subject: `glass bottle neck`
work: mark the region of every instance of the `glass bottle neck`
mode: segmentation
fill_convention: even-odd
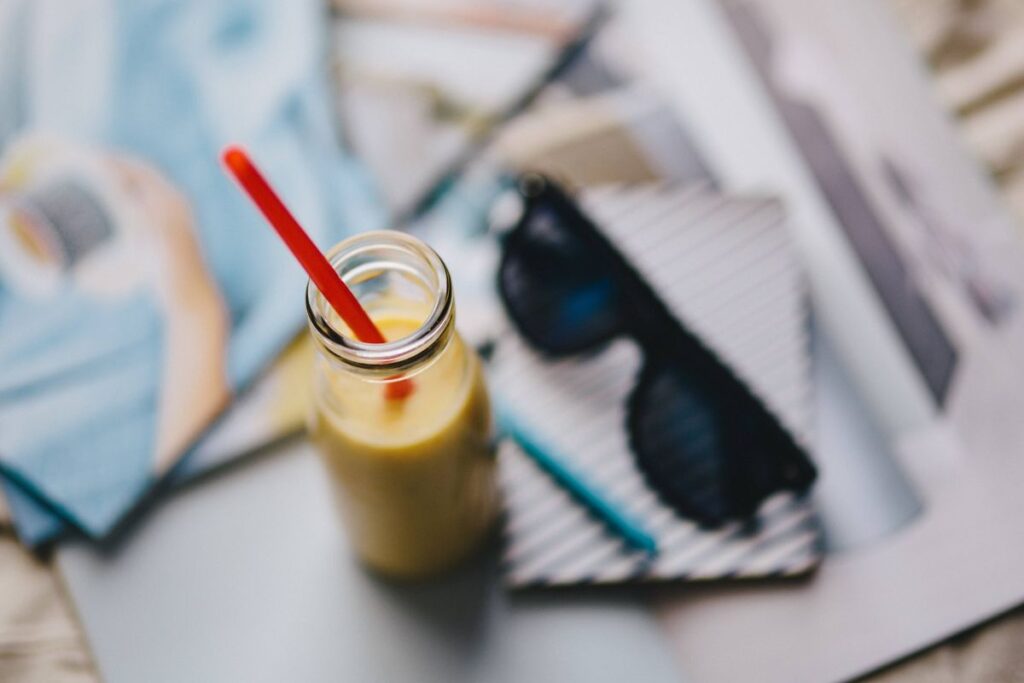
[[[439,256],[424,243],[408,235],[391,231],[361,233],[342,242],[329,252],[328,259],[387,338],[387,343],[377,344],[359,342],[312,282],[308,283],[306,301],[309,327],[320,354],[335,367],[363,375],[369,380],[389,378],[399,374],[410,376],[428,367],[449,347],[455,335],[454,306],[450,276]]]

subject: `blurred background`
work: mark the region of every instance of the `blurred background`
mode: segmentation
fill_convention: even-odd
[[[740,680],[757,670],[768,680],[1024,681],[1024,584],[1016,578],[1020,424],[1020,232],[1024,215],[1024,6],[1011,0],[880,0],[856,7],[828,1],[812,11],[785,0],[602,3],[590,0],[259,2],[0,2],[0,681],[87,681],[259,675],[320,679],[354,653],[385,660],[388,646],[406,652],[380,671],[359,663],[339,674],[404,676],[429,661],[424,680],[541,680],[599,643],[629,671],[684,680]],[[651,564],[618,552],[513,445],[499,450],[506,522],[494,563],[431,588],[398,588],[337,567],[325,548],[319,483],[302,462],[312,356],[301,300],[304,277],[219,167],[218,154],[227,143],[243,142],[322,249],[361,229],[407,229],[435,247],[453,272],[462,334],[485,357],[493,395],[521,410],[555,447],[657,531],[668,552]],[[506,230],[522,216],[515,177],[536,170],[556,181],[657,292],[673,315],[709,347],[810,455],[820,474],[810,494],[761,499],[750,524],[707,529],[669,511],[630,459],[622,407],[642,359],[622,338],[581,359],[551,361],[522,340],[494,288]],[[257,601],[230,589],[229,567],[252,593],[276,591],[236,634],[231,609]],[[348,605],[383,645],[360,644],[358,625],[315,615]],[[333,653],[324,631],[340,624],[352,649]],[[538,500],[546,501],[547,527],[530,531]],[[602,595],[566,585],[628,583]],[[565,655],[546,651],[543,635],[565,638]],[[206,657],[220,630],[226,657]],[[639,578],[660,586],[632,593]],[[277,641],[265,628],[295,631]],[[728,654],[749,648],[748,665]],[[247,667],[230,656],[254,652]]]

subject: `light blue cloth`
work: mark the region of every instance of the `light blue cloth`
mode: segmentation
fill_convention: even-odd
[[[40,128],[90,143],[115,146],[147,160],[165,172],[192,202],[201,244],[230,310],[232,332],[228,352],[229,384],[238,391],[284,347],[304,323],[303,273],[219,166],[218,152],[227,142],[242,142],[263,167],[321,247],[330,246],[349,230],[382,227],[384,214],[361,167],[340,150],[332,125],[326,47],[329,26],[323,5],[316,0],[81,0],[15,0],[0,4],[0,149],[26,129]],[[47,539],[68,521],[90,536],[103,537],[154,483],[150,474],[164,326],[151,294],[145,292],[110,305],[68,294],[46,302],[23,300],[0,282],[0,468],[20,536],[31,545]]]

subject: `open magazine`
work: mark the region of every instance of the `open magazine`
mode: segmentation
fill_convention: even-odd
[[[777,192],[792,212],[794,233],[809,274],[816,318],[818,418],[817,453],[822,474],[816,493],[827,551],[821,570],[807,582],[784,588],[755,585],[687,591],[662,603],[661,612],[687,673],[696,680],[840,680],[860,675],[1024,601],[1023,552],[1015,540],[1024,504],[1019,492],[1024,466],[1018,455],[1024,435],[1018,377],[1024,370],[1024,255],[1020,233],[977,164],[967,156],[929,89],[927,74],[881,2],[709,1],[666,5],[642,2],[629,10],[638,35],[647,36],[638,69],[672,101],[726,187]]]
[[[233,398],[246,389],[301,329],[303,275],[219,167],[219,148],[230,141],[243,141],[266,167],[318,243],[332,245],[352,229],[381,225],[381,214],[360,166],[338,147],[330,117],[328,77],[320,59],[327,37],[318,13],[303,5],[251,3],[252,24],[241,28],[248,47],[241,57],[224,26],[232,14],[183,6],[154,29],[144,8],[83,8],[55,14],[32,2],[13,2],[0,9],[0,335],[0,465],[5,496],[19,537],[31,546],[51,538],[68,524],[94,539],[108,535],[160,480],[182,472],[183,457]],[[176,41],[168,38],[183,30],[210,40]],[[112,46],[99,52],[92,42]],[[260,88],[249,86],[260,73]]]

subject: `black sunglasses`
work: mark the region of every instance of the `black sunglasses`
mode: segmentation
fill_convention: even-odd
[[[642,277],[609,242],[566,193],[544,176],[529,173],[518,178],[517,190],[524,207],[514,227],[505,235],[499,271],[499,292],[512,321],[527,341],[542,353],[555,357],[591,351],[621,335],[633,338],[643,351],[644,362],[627,404],[627,436],[637,464],[651,488],[674,510],[706,527],[715,527],[731,519],[750,519],[768,496],[783,490],[804,493],[816,478],[816,469],[791,435],[751,392],[698,338],[681,325]]]

